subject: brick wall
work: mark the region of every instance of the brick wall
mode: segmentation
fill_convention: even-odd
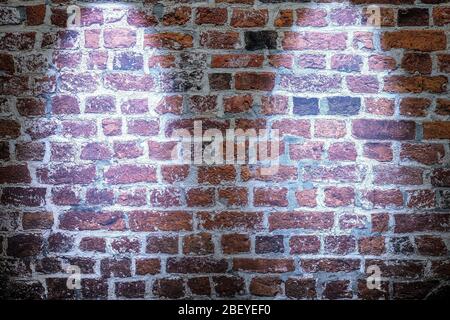
[[[0,297],[46,299],[189,298],[370,299],[424,298],[448,293],[450,209],[450,101],[448,97],[450,5],[444,0],[419,0],[285,1],[278,0],[154,1],[45,1],[1,1],[0,6],[0,269]],[[170,156],[175,143],[169,136],[176,128],[192,129],[194,119],[202,119],[205,128],[278,129],[282,136],[280,169],[273,175],[261,175],[261,165],[192,165],[175,163]],[[66,287],[68,265],[81,267],[81,289],[73,290]],[[377,266],[382,275],[381,291],[367,288],[367,268]],[[81,6],[81,25],[67,28],[67,5]],[[381,7],[381,26],[371,26],[371,3]]]

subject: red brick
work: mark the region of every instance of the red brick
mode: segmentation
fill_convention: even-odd
[[[377,78],[378,77],[372,76],[363,75],[359,75],[357,76],[347,76],[346,79],[347,86],[351,92],[356,93],[377,93],[379,90],[379,84]]]
[[[223,25],[227,22],[227,17],[228,17],[226,8],[218,8],[198,7],[196,13],[195,23],[200,25],[204,24]]]
[[[115,295],[118,297],[130,298],[134,299],[139,298],[143,298],[145,293],[145,282],[143,281],[133,281],[131,282],[122,282],[116,283],[115,288]]]
[[[398,278],[400,277],[408,279],[420,277],[423,275],[425,266],[423,261],[417,260],[394,260],[366,260],[366,265],[371,265],[378,266],[383,274],[387,277],[391,277]]]
[[[113,29],[105,29],[103,33],[104,39],[104,44],[106,48],[130,48],[136,44],[136,32],[130,29],[120,28],[115,28]]]
[[[245,286],[244,279],[240,277],[234,276],[214,276],[213,279],[215,285],[214,287],[216,292],[219,297],[234,297],[245,293]]]
[[[48,299],[57,300],[70,300],[74,298],[74,294],[73,290],[68,289],[66,285],[67,280],[63,278],[48,278],[44,281],[46,282],[47,292],[47,297]]]
[[[222,166],[209,167],[203,166],[198,168],[198,182],[200,183],[219,184],[229,182],[233,182],[236,177],[236,171],[234,165],[226,165]]]
[[[364,156],[370,159],[373,159],[382,162],[390,162],[393,158],[393,152],[391,146],[391,144],[387,143],[366,143],[363,150],[364,152]]]
[[[74,244],[74,240],[73,236],[69,235],[65,235],[61,233],[53,233],[51,234],[50,234],[47,240],[48,240],[48,248],[49,252],[66,252],[70,251],[73,247]]]
[[[389,298],[389,294],[388,283],[386,282],[381,282],[380,284],[381,290],[377,290],[369,289],[367,286],[367,279],[363,279],[358,281],[357,285],[358,289],[358,296],[360,299],[367,300],[388,300]]]
[[[410,160],[418,162],[427,165],[429,165],[441,163],[445,154],[444,146],[441,144],[402,144],[400,155],[401,160]]]
[[[382,208],[403,207],[403,197],[402,193],[398,190],[394,189],[383,190],[379,189],[374,189],[364,193],[364,199],[368,201],[376,208]]]
[[[129,120],[127,124],[128,124],[128,134],[130,134],[138,136],[156,136],[159,132],[159,122],[156,120],[133,119],[135,120]]]
[[[366,112],[377,115],[381,115],[390,116],[394,114],[395,102],[394,104],[395,101],[391,99],[383,98],[375,99],[377,98],[366,98],[365,101],[365,106]]]
[[[434,7],[432,12],[434,24],[438,26],[444,26],[450,24],[450,7],[446,6],[448,7]]]
[[[331,160],[351,161],[355,161],[357,156],[357,151],[354,143],[346,142],[337,142],[339,143],[335,143],[331,144],[328,150],[329,158]]]
[[[107,252],[106,251],[106,242],[104,238],[94,237],[85,237],[80,240],[79,248],[83,251]]]
[[[326,138],[340,138],[346,135],[346,125],[344,121],[338,120],[325,119],[323,120],[316,120],[315,123],[314,127],[315,133],[315,137]]]
[[[355,193],[353,187],[328,187],[324,189],[325,199],[325,205],[331,207],[337,207],[346,206],[350,205],[354,203]]]
[[[289,241],[290,250],[290,254],[309,254],[318,253],[320,250],[321,245],[320,243],[320,239],[316,236],[310,235],[306,235],[304,236],[292,236]]]
[[[27,6],[25,7],[26,9],[27,25],[32,26],[40,25],[44,23],[45,16],[46,6],[45,4],[40,4],[38,5]]]
[[[74,120],[76,121],[64,121],[62,124],[63,135],[67,137],[78,138],[87,138],[95,136],[97,132],[96,124],[92,121]]]
[[[284,68],[291,69],[293,66],[294,58],[292,55],[286,54],[273,54],[268,56],[269,62],[270,65],[275,68]]]
[[[254,196],[254,206],[259,207],[267,206],[274,207],[288,207],[287,191],[288,192],[287,188],[255,188],[253,198]]]
[[[301,8],[303,9],[298,9],[296,10],[297,16],[296,25],[306,27],[306,26],[315,27],[323,27],[328,25],[328,23],[326,19],[327,15],[327,11],[322,9],[317,9]]]
[[[16,234],[7,238],[7,244],[8,244],[6,252],[8,256],[17,257],[21,258],[26,257],[38,255],[42,249],[43,243],[43,238],[38,234]]]
[[[143,155],[144,152],[142,147],[137,143],[132,141],[126,141],[124,142],[114,142],[113,148],[114,150],[114,157],[121,159],[132,159],[137,158]]]
[[[38,168],[36,172],[38,178],[40,182],[48,184],[88,184],[94,181],[96,177],[96,170],[95,166],[89,165],[64,165],[56,164],[46,167]]]
[[[353,295],[351,291],[350,285],[350,281],[348,280],[334,280],[336,281],[332,281],[325,283],[324,289],[322,293],[323,298],[328,299],[351,299]]]
[[[356,259],[337,259],[327,258],[329,259],[323,258],[325,259],[304,259],[300,261],[300,265],[302,269],[306,272],[310,272],[314,273],[319,272],[329,272],[333,273],[338,272],[351,272],[359,269],[360,265],[360,261]]]
[[[127,21],[128,24],[132,26],[139,27],[151,27],[157,24],[157,19],[149,12],[145,10],[138,10],[134,9],[132,10],[128,10]]]
[[[108,145],[101,143],[89,143],[82,147],[80,158],[80,159],[87,160],[107,160],[111,158],[112,154],[112,153]]]
[[[183,253],[187,255],[192,254],[201,255],[205,255],[214,253],[214,243],[213,245],[211,234],[207,233],[200,233],[196,234],[193,234],[183,237]]]
[[[128,258],[107,258],[100,261],[100,269],[102,276],[107,277],[114,277],[125,278],[131,276],[131,260]]]
[[[414,98],[410,97],[412,98],[403,98],[400,103],[400,114],[415,117],[426,116],[429,108],[431,104],[431,100],[424,98]]]
[[[80,203],[81,201],[79,190],[79,189],[73,187],[67,186],[63,186],[59,187],[53,187],[51,192],[52,197],[51,198],[53,203],[57,205],[75,205]]]
[[[450,214],[426,213],[420,214],[398,214],[394,215],[395,227],[394,232],[399,233],[416,232],[431,231],[444,232],[449,230]]]
[[[372,232],[377,232],[381,233],[389,231],[390,227],[389,228],[389,223],[390,217],[388,213],[374,213],[370,215],[372,216],[371,217],[372,229],[371,227]]]
[[[377,120],[362,119],[358,120],[353,120],[352,125],[352,132],[353,136],[360,139],[383,140],[413,140],[415,137],[415,123],[410,121]]]
[[[162,21],[164,26],[180,25],[184,25],[190,20],[191,16],[191,9],[192,8],[183,6],[184,7],[177,7],[166,13],[163,17]]]
[[[395,283],[393,289],[393,298],[397,300],[423,300],[438,286],[439,282],[434,280],[430,280],[426,281],[404,282]]]
[[[104,86],[111,89],[115,90],[126,91],[150,91],[155,89],[155,79],[150,75],[138,75],[123,73],[111,73],[105,75],[104,80]]]
[[[1,203],[5,205],[21,206],[36,207],[40,207],[45,206],[46,202],[45,198],[46,194],[46,188],[26,187],[4,187],[2,190]]]
[[[18,122],[11,120],[1,120],[0,123],[1,124],[0,128],[0,137],[5,138],[15,138],[19,137],[20,133],[20,125]]]
[[[281,287],[282,281],[279,277],[268,276],[266,277],[255,277],[251,280],[249,289],[251,294],[253,295],[265,297],[273,297],[283,292]]]
[[[207,257],[172,257],[167,259],[167,269],[166,267],[168,273],[184,273],[182,274],[191,273],[222,273],[227,270],[228,264],[225,259],[215,259]]]
[[[356,242],[353,236],[350,236],[342,235],[340,236],[327,236],[326,235],[324,245],[325,243],[325,248],[324,248],[327,253],[343,255],[351,253],[356,249]]]
[[[373,50],[374,48],[373,33],[371,32],[354,32],[353,47],[353,48],[358,49]]]
[[[228,211],[222,211],[214,214],[205,212],[198,213],[199,227],[203,228],[206,230],[261,230],[263,226],[263,214],[256,212]]]
[[[383,32],[381,39],[381,45],[384,50],[389,50],[399,48],[421,51],[430,51],[445,50],[446,46],[446,39],[445,35],[443,31],[433,30],[400,30],[402,31]]]
[[[367,219],[364,215],[358,214],[350,214],[346,213],[339,217],[339,227],[344,230],[359,229],[364,229],[367,223]]]
[[[383,237],[378,236],[374,236],[372,237],[368,237],[360,238],[358,241],[358,249],[361,254],[372,255],[380,255],[384,253],[385,251],[385,238]]]
[[[441,115],[450,115],[450,100],[446,99],[437,99],[437,104],[436,108],[435,113]]]
[[[431,178],[431,183],[433,186],[442,187],[446,187],[450,186],[450,170],[447,168],[437,168],[432,171]]]
[[[103,133],[107,136],[116,136],[121,134],[122,132],[122,123],[121,119],[103,119],[102,122]]]
[[[136,262],[136,274],[139,275],[151,275],[158,274],[160,271],[160,260],[155,258],[150,258],[146,259],[137,259]]]
[[[230,32],[212,31],[208,31],[200,33],[200,46],[211,49],[237,49],[240,45],[239,33],[228,31]]]
[[[108,295],[108,286],[107,282],[103,279],[96,279],[89,278],[85,279],[81,279],[81,288],[82,294],[84,299],[100,299],[98,298],[106,299]]]
[[[426,190],[411,190],[407,192],[408,198],[407,202],[407,206],[411,208],[431,208],[435,207],[436,203],[435,198],[435,191],[433,190],[428,190],[424,189]]]
[[[87,48],[91,48],[96,49],[100,48],[100,36],[101,30],[99,29],[88,29],[90,30],[85,30],[84,34],[85,36],[85,47]]]
[[[83,92],[94,92],[98,87],[99,81],[98,76],[92,73],[87,72],[85,73],[62,73],[60,79],[60,84],[62,90],[74,93]]]
[[[128,184],[142,182],[156,182],[156,170],[153,166],[135,165],[116,165],[110,167],[104,172],[104,176],[107,182],[111,184]]]
[[[149,190],[149,194],[150,204],[154,207],[174,207],[182,205],[182,194],[180,189],[171,187],[165,187],[163,188],[153,188]]]
[[[51,229],[54,223],[53,213],[49,212],[24,212],[22,218],[22,226],[24,230],[37,229]]]
[[[321,92],[334,92],[340,90],[342,85],[342,77],[337,74],[327,75],[321,74],[312,73],[308,74],[301,75],[287,74],[281,74],[279,82],[279,88],[283,90],[295,93],[302,92],[314,93]]]
[[[119,212],[105,212],[83,211],[69,211],[62,213],[59,217],[59,227],[62,229],[75,231],[80,230],[109,230],[122,231],[126,229],[125,220],[123,213]]]
[[[296,190],[295,195],[296,199],[299,206],[312,207],[318,206],[317,205],[317,200],[316,202],[317,193],[317,189],[307,189],[303,190]]]
[[[185,180],[188,177],[189,173],[189,166],[185,165],[164,165],[162,166],[161,167],[161,173],[164,181],[170,183],[172,183]]]
[[[430,74],[432,69],[432,62],[430,54],[409,53],[405,53],[403,57],[401,66],[405,70],[410,73]]]
[[[291,27],[293,24],[293,19],[294,21],[293,14],[293,10],[287,9],[283,9],[279,11],[275,19],[274,24],[275,27]]]
[[[434,121],[432,122],[427,122],[423,123],[423,128],[424,138],[427,139],[449,139],[450,137],[450,121]]]
[[[397,62],[396,61],[393,57],[381,55],[371,55],[368,60],[369,70],[372,71],[380,71],[391,70],[395,70],[397,66]]]
[[[233,261],[233,270],[238,271],[248,272],[267,273],[280,273],[289,272],[294,270],[294,261],[290,259],[266,259],[234,258]]]
[[[122,238],[113,239],[111,242],[111,248],[114,253],[122,254],[125,253],[139,253],[140,251],[140,243],[139,239],[135,238],[121,237]]]
[[[147,204],[147,190],[144,188],[134,188],[136,189],[131,189],[121,190],[117,198],[116,203],[121,205],[128,206],[142,206]]]
[[[181,279],[157,279],[153,285],[153,294],[159,297],[167,298],[171,299],[175,299],[183,297],[185,293],[184,289],[183,280]]]
[[[246,206],[248,202],[248,191],[246,188],[236,187],[229,187],[225,188],[220,188],[218,191],[218,195],[219,201],[228,207],[241,206]]]
[[[230,25],[233,27],[240,28],[257,27],[261,27],[265,26],[268,20],[268,10],[266,9],[255,10],[255,9],[250,10],[244,9],[234,9],[232,15]]]
[[[447,77],[441,76],[388,76],[384,78],[384,84],[383,91],[391,93],[420,93],[424,92],[437,93],[441,93],[445,92],[448,81]]]
[[[303,137],[308,138],[310,137],[310,122],[307,120],[298,120],[284,119],[282,120],[277,120],[272,124],[272,128],[279,130],[281,135],[291,135]]]
[[[189,34],[180,33],[176,32],[160,32],[162,33],[148,34],[144,34],[144,47],[162,49],[181,50],[193,47],[193,37]]]
[[[316,280],[307,278],[288,278],[285,283],[286,296],[297,299],[312,299],[316,298]]]
[[[429,256],[443,256],[447,254],[447,248],[445,244],[444,239],[438,237],[432,236],[418,236],[420,237],[415,237],[415,241],[417,248],[418,252],[422,255]]]
[[[303,175],[306,180],[317,182],[329,181],[330,182],[354,182],[361,181],[362,175],[361,168],[357,166],[353,165],[343,165],[341,166],[305,166]]]
[[[378,185],[386,185],[390,184],[405,185],[419,185],[423,183],[423,169],[420,168],[403,166],[400,167],[388,165],[379,165],[374,167],[374,183]]]
[[[336,33],[314,32],[306,32],[298,33],[289,31],[284,33],[284,37],[282,41],[282,45],[283,49],[288,50],[344,50],[346,47],[347,34],[343,33]]]
[[[160,231],[173,231],[192,230],[192,216],[188,212],[180,211],[133,211],[128,214],[130,229],[136,232],[141,232],[145,231],[149,232]]]
[[[178,237],[170,236],[150,236],[147,238],[146,251],[148,253],[161,253],[174,254],[178,253]]]
[[[232,254],[249,252],[250,250],[250,240],[248,236],[249,235],[241,234],[224,234],[226,235],[222,235],[221,241],[221,245],[223,253],[226,254]]]
[[[235,88],[238,90],[249,90],[270,91],[274,89],[275,83],[275,74],[270,72],[262,72],[258,73],[250,72],[240,72],[235,74]]]
[[[215,201],[215,193],[213,188],[190,188],[190,189],[186,191],[186,202],[189,208],[190,207],[206,207],[214,205]]]
[[[315,230],[325,230],[329,229],[333,226],[334,222],[334,214],[331,212],[307,212],[298,211],[294,212],[274,212],[269,215],[269,226],[270,230],[285,229],[294,229],[299,228]]]

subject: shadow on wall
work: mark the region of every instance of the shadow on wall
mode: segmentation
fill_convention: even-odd
[[[384,299],[425,298],[448,295],[449,262],[448,257],[450,215],[449,120],[450,111],[447,86],[450,61],[447,42],[450,8],[446,5],[400,1],[396,4],[381,4],[381,27],[366,26],[366,19],[375,19],[370,4],[384,1],[361,0],[350,3],[303,3],[261,0],[256,4],[251,1],[186,2],[127,1],[51,1],[46,5],[14,5],[4,1],[0,7],[0,169],[1,197],[0,234],[1,298],[68,299],[220,297],[255,298],[272,296],[297,299]],[[171,162],[171,154],[176,142],[170,137],[176,129],[194,130],[194,119],[202,120],[203,129],[278,129],[282,138],[278,173],[268,176],[261,174],[261,165],[190,165]],[[80,7],[80,26],[68,27],[67,5]],[[367,267],[374,266],[383,276],[372,280],[381,290],[367,288]],[[68,284],[78,285],[77,271],[82,273],[80,289],[67,288],[68,272],[75,272]]]

